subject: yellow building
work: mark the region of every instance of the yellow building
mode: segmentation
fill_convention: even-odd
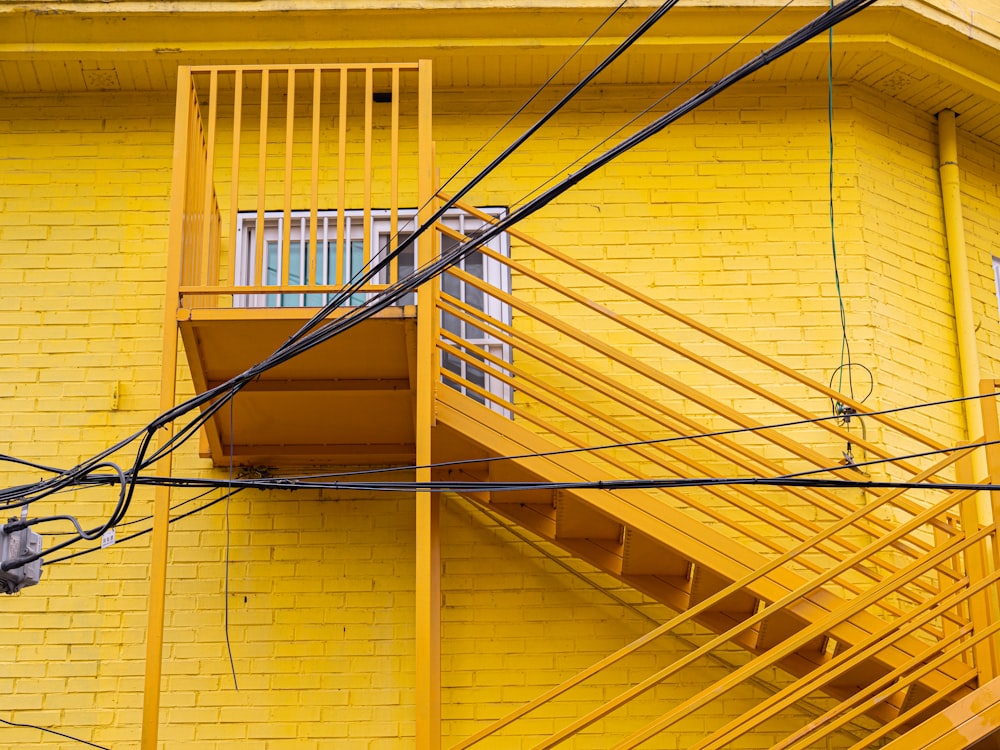
[[[992,495],[968,488],[998,474],[1000,329],[1000,2],[880,1],[770,61],[770,51],[829,12],[826,2],[758,3],[442,2],[101,2],[21,2],[0,4],[0,451],[6,515],[29,499],[28,520],[70,515],[98,530],[114,515],[122,472],[179,482],[139,483],[111,544],[75,539],[69,520],[44,520],[42,581],[0,601],[1,747],[286,748],[936,748],[993,747],[1000,720],[1000,566]],[[448,200],[649,18],[633,45],[454,205]],[[311,330],[337,333],[300,354],[289,339],[359,271],[395,256]],[[396,283],[500,222],[483,246],[416,288]],[[623,142],[630,146],[559,195],[545,193]],[[205,392],[218,398],[171,420],[153,420]],[[672,111],[679,117],[641,143],[624,140]],[[761,68],[725,89],[711,85],[757,59]],[[93,465],[84,463],[130,435],[137,438]],[[439,212],[414,247],[407,238]],[[277,351],[296,355],[258,370]]]

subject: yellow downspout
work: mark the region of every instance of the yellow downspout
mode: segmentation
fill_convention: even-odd
[[[962,389],[962,395],[967,398],[979,395],[980,380],[979,359],[976,337],[964,229],[957,147],[956,114],[949,109],[938,113],[939,163],[943,210],[953,298]],[[983,435],[983,422],[979,402],[967,400],[964,404],[968,440],[977,440]],[[980,450],[975,452],[973,459],[975,481],[979,481],[987,475],[986,461]],[[981,522],[988,523],[991,515],[989,504],[983,498],[979,502],[979,515]]]
[[[939,163],[943,211],[955,317],[962,391],[964,398],[980,395],[980,373],[964,229],[957,147],[956,114],[949,109],[938,113]],[[960,507],[961,523],[967,535],[992,522],[991,493],[981,491],[972,499],[963,502]],[[994,642],[990,639],[978,642],[974,649],[974,660],[981,685],[994,678],[997,670]],[[970,600],[971,619],[976,632],[981,632],[993,622],[992,606],[985,591]],[[988,570],[987,553],[981,544],[966,551],[966,567],[971,584],[981,580]],[[982,408],[978,400],[964,401],[968,441],[979,440],[984,432]],[[989,473],[985,449],[978,449],[972,455],[973,480],[977,482],[986,478]]]

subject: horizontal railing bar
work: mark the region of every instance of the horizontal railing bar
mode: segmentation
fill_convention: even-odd
[[[514,228],[509,228],[508,234],[586,274],[630,296],[657,311],[763,364],[832,399],[837,400],[855,410],[859,416],[868,416],[933,449],[941,449],[946,447],[923,434],[885,415],[871,414],[874,410],[791,368],[710,327],[706,326],[653,298],[629,287],[613,277],[598,271]],[[486,222],[492,223],[498,220],[462,202],[456,202],[457,206]],[[446,194],[438,192],[443,199],[449,199]]]
[[[315,70],[337,72],[344,70],[350,71],[385,70],[416,71],[420,68],[418,63],[401,63],[334,63],[312,64],[308,63],[286,64],[222,65],[200,66],[187,66],[192,74],[207,74],[213,71],[222,72],[249,72],[262,71],[277,72],[290,70],[301,71],[311,71]]]
[[[181,294],[191,296],[236,294],[235,295],[251,294],[256,295],[265,294],[269,295],[278,294],[329,294],[341,292],[346,288],[342,285],[297,285],[275,286],[258,285],[236,286],[194,286],[186,285],[179,288]],[[352,294],[359,293],[384,291],[390,284],[367,284],[356,289]]]
[[[700,404],[741,427],[754,430],[765,439],[820,468],[829,467],[829,459],[781,435],[776,435],[763,424],[743,415],[712,398],[705,396],[692,387],[615,348],[512,295],[492,288],[490,295],[574,340],[622,364],[652,381]],[[454,266],[449,273],[474,286],[480,286],[482,281]],[[920,509],[913,502],[900,500],[895,504],[914,515]],[[854,506],[831,493],[830,500],[849,512]],[[877,518],[871,518],[870,522],[888,532],[893,528],[892,524]],[[949,532],[950,528],[934,519],[933,523],[941,526],[942,530]]]

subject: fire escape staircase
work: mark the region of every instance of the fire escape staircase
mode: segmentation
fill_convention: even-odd
[[[219,413],[208,425],[205,452],[223,466],[232,450],[238,461],[403,464],[414,461],[413,403],[418,396],[418,315],[431,329],[431,457],[436,481],[480,483],[460,493],[669,607],[676,615],[638,640],[455,744],[455,750],[518,732],[519,721],[669,633],[695,624],[710,634],[696,649],[591,707],[533,746],[551,748],[620,710],[665,681],[680,679],[698,660],[737,644],[747,656],[737,669],[617,739],[615,747],[634,747],[701,712],[714,718],[694,748],[724,748],[764,727],[809,696],[833,697],[828,710],[774,743],[777,748],[813,748],[844,726],[866,721],[866,736],[854,747],[914,747],[922,722],[937,721],[940,737],[951,731],[943,712],[990,712],[998,673],[995,525],[981,523],[974,490],[836,488],[808,483],[779,487],[761,481],[778,475],[925,483],[976,481],[972,449],[944,445],[893,415],[881,414],[667,305],[647,287],[626,285],[623,275],[511,230],[504,246],[480,248],[475,262],[452,268],[422,300],[431,304],[393,308],[246,388],[230,414]],[[238,372],[308,317],[310,309],[240,306],[252,294],[330,293],[337,284],[305,286],[289,277],[287,249],[284,277],[268,282],[261,275],[235,284],[236,252],[223,250],[222,216],[215,190],[216,107],[222,73],[207,71],[179,99],[182,179],[175,177],[175,240],[178,322],[197,391]],[[791,677],[774,693],[740,716],[718,709],[727,693],[777,667]],[[420,244],[421,260],[469,234],[441,221],[433,241]],[[348,71],[286,72],[285,85],[299,77],[314,81],[314,99],[327,72],[346,86]],[[472,228],[496,220],[488,214],[464,204],[458,208]],[[988,440],[1000,433],[991,399],[983,401]],[[368,68],[364,91],[371,94],[374,74]],[[296,133],[290,104],[286,134]],[[314,190],[309,227],[318,217]],[[1000,466],[994,450],[983,465]],[[292,216],[287,192],[283,217]]]

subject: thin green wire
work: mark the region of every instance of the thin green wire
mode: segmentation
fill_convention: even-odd
[[[847,329],[846,314],[839,273],[835,226],[834,187],[834,143],[833,120],[834,115],[833,102],[833,27],[829,29],[828,44],[828,131],[829,159],[829,206],[830,234],[835,284],[837,293],[842,333],[840,364],[838,368],[838,391],[842,392],[844,373],[847,372],[849,395],[854,398],[853,378],[851,373],[852,361]],[[830,7],[833,8],[833,0],[830,0]]]

